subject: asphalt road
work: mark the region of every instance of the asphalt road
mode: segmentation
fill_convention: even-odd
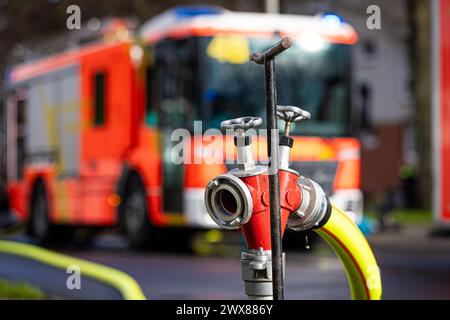
[[[139,282],[149,299],[243,299],[243,286],[240,273],[239,252],[239,245],[230,245],[225,256],[201,256],[177,252],[138,252],[128,249],[125,242],[121,237],[113,235],[102,235],[89,248],[67,247],[56,249],[65,253],[114,267],[127,272]],[[412,227],[397,233],[385,233],[370,237],[370,241],[380,266],[382,274],[384,299],[450,299],[450,238],[436,238],[428,236],[428,228]],[[286,254],[287,265],[286,269],[285,294],[287,299],[349,299],[349,289],[344,271],[339,261],[331,250],[321,241],[314,243],[311,251],[300,251],[288,250]],[[58,297],[96,299],[119,299],[118,293],[104,285],[82,277],[82,289],[69,291],[66,287],[67,275],[63,272],[15,257],[0,255],[0,278],[5,278],[33,283],[54,294]],[[23,236],[16,240],[27,241]]]

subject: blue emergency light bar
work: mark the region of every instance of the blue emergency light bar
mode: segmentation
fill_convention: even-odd
[[[223,13],[226,10],[222,8],[215,6],[178,6],[172,9],[176,16],[179,17],[189,17],[203,15],[215,15]]]
[[[322,14],[322,19],[327,22],[338,25],[344,22],[344,18],[336,14],[331,12],[327,12],[327,13]]]

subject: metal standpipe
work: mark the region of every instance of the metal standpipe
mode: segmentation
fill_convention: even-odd
[[[273,294],[272,255],[271,251],[266,251],[261,248],[258,250],[251,250],[241,253],[241,266],[242,280],[244,281],[245,293],[250,300],[273,300]],[[285,257],[283,253],[282,260],[283,266],[285,261]]]
[[[264,64],[265,68],[266,102],[267,111],[268,147],[268,156],[270,160],[269,171],[270,219],[271,230],[272,258],[273,300],[284,300],[283,280],[284,268],[282,246],[280,201],[280,197],[278,167],[279,166],[278,157],[279,134],[277,124],[277,103],[276,90],[275,67],[275,56],[292,46],[292,40],[288,37],[284,37],[281,41],[265,51],[261,53],[252,53],[249,59],[258,64]]]

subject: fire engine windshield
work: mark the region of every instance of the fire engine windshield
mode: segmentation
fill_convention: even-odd
[[[350,118],[350,61],[349,57],[350,51],[348,45],[332,44],[325,42],[319,38],[306,38],[298,41],[294,46],[276,58],[277,97],[279,105],[293,105],[303,108],[312,114],[311,120],[293,127],[292,134],[313,135],[327,135],[332,136],[348,134]],[[209,118],[212,126],[218,127],[222,120],[246,115],[259,116],[265,119],[265,102],[264,67],[248,61],[249,53],[263,51],[280,39],[274,38],[246,38],[238,36],[219,36],[201,39],[200,59],[202,66],[203,94],[204,106],[209,112]]]
[[[264,67],[248,61],[249,53],[262,51],[280,39],[276,37],[258,37],[250,38],[238,35],[217,35],[212,37],[196,37],[177,40],[164,40],[152,48],[155,71],[150,69],[149,109],[156,112],[148,112],[148,121],[152,121],[152,114],[158,118],[160,125],[191,128],[193,120],[202,120],[204,129],[212,127],[219,128],[220,122],[226,119],[247,115],[265,117],[265,100]],[[299,106],[312,113],[312,119],[299,125],[294,124],[292,134],[323,136],[340,136],[349,134],[350,122],[350,49],[348,45],[330,43],[312,35],[298,39],[293,47],[277,57],[276,66],[278,104]]]

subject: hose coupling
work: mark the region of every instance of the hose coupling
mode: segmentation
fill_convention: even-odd
[[[204,199],[207,211],[211,218],[220,226],[225,229],[237,229],[249,221],[252,215],[253,207],[253,202],[250,191],[244,182],[236,176],[229,174],[224,174],[218,176],[209,182],[205,191]]]
[[[301,176],[298,181],[302,194],[301,199],[301,203],[298,209],[290,214],[287,224],[287,227],[295,231],[302,231],[319,228],[327,222],[331,213],[332,208],[330,200],[326,195],[321,186],[312,180]]]

